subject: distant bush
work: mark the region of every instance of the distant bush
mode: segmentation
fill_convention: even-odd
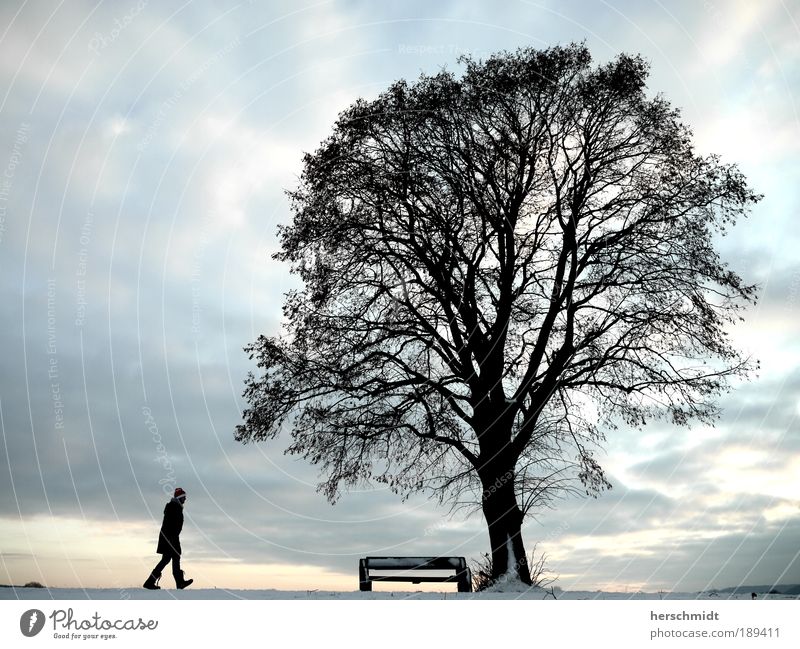
[[[24,587],[29,588],[46,588],[39,582],[35,581],[31,581],[24,584]]]

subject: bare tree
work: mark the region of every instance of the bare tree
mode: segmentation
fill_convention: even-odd
[[[576,485],[593,495],[609,485],[592,452],[615,425],[639,426],[657,416],[681,425],[716,417],[715,399],[734,375],[746,375],[753,365],[731,346],[725,329],[755,297],[755,290],[722,263],[711,239],[759,200],[736,167],[693,152],[690,132],[664,98],[645,95],[648,66],[639,57],[623,56],[594,68],[584,45],[542,50],[524,49],[478,61],[465,59],[461,78],[445,71],[410,83],[400,80],[374,100],[359,100],[341,114],[330,136],[314,154],[306,154],[300,186],[291,194],[294,222],[280,229],[282,250],[274,258],[291,263],[305,287],[285,296],[283,334],[260,338],[245,348],[261,370],[246,380],[244,421],[235,435],[243,443],[275,437],[286,421],[293,441],[287,450],[321,466],[321,490],[333,503],[342,488],[373,478],[404,494],[425,489],[446,502],[478,502],[487,521],[494,579],[509,570],[531,583],[521,531],[524,516]]]

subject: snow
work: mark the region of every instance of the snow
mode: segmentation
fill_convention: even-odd
[[[541,599],[548,595],[548,591],[538,588],[534,588],[522,582],[516,574],[512,575],[506,574],[497,579],[497,581],[483,592],[492,593],[526,594],[530,591],[538,591],[538,596],[532,597],[534,599]]]
[[[513,543],[510,535],[507,535],[506,545],[507,559],[507,566],[505,578],[507,580],[511,579],[513,575],[518,575],[517,565],[514,560]]]
[[[139,587],[98,589],[50,588],[0,588],[0,599],[7,600],[19,599],[26,600],[118,600],[125,599],[148,600],[377,600],[513,600],[517,599],[536,600],[553,600],[549,591],[529,588],[517,580],[520,588],[511,580],[504,585],[508,590],[489,590],[478,593],[458,593],[451,590],[439,592],[376,592],[304,590],[300,591],[264,590],[231,590],[220,588],[205,589],[191,587],[185,590],[165,589],[157,591],[149,591]],[[589,591],[563,591],[555,593],[558,600],[720,600],[727,599],[750,600],[750,593],[742,593],[737,595],[700,593],[636,593]],[[798,599],[798,596],[780,595],[759,595],[758,600]]]

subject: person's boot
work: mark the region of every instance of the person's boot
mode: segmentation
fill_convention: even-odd
[[[146,581],[144,582],[143,587],[146,589],[155,590],[160,589],[158,582],[161,576],[161,573],[153,571]]]
[[[194,579],[184,580],[184,572],[180,571],[179,573],[175,573],[174,578],[175,576],[176,585],[178,589],[183,589],[192,584]]]

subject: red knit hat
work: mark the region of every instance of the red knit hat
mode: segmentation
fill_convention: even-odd
[[[174,492],[174,496],[175,498],[179,498],[183,496],[185,497],[186,493],[182,488],[178,487],[177,487]]]

